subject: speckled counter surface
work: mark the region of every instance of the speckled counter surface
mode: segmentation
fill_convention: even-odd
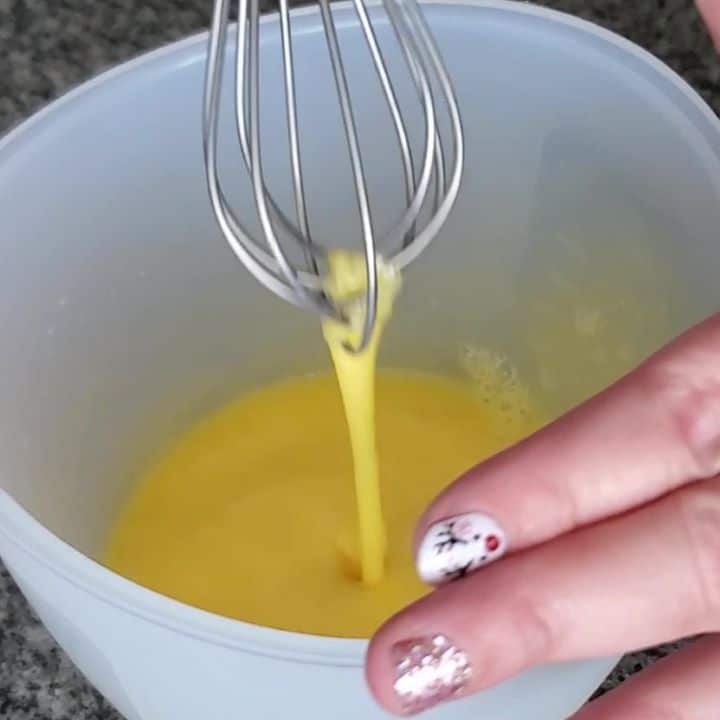
[[[106,67],[206,27],[212,0],[15,0],[0,0],[0,135],[49,100]],[[119,716],[89,687],[31,613],[9,576],[0,567],[0,717],[4,720],[119,720]],[[716,111],[720,111],[720,66],[691,0],[552,0],[544,4],[596,21],[631,39],[663,59],[700,91]],[[635,671],[668,651],[666,647],[626,657],[603,687],[610,688]]]

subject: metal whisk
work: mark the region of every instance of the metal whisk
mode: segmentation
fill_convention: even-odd
[[[413,261],[434,238],[448,216],[459,190],[463,163],[463,133],[456,100],[448,74],[426,22],[415,0],[382,0],[382,8],[392,28],[417,91],[419,108],[424,118],[424,145],[418,166],[393,84],[365,0],[352,0],[378,78],[393,121],[404,178],[406,204],[396,224],[382,242],[377,244],[349,88],[333,15],[328,0],[318,0],[345,133],[358,204],[366,262],[366,309],[362,340],[356,351],[362,350],[370,339],[376,319],[378,282],[376,258],[379,246],[384,258],[400,270]],[[231,0],[216,0],[209,40],[205,82],[203,135],[207,182],[213,210],[223,234],[235,254],[261,284],[289,302],[343,321],[342,312],[323,291],[320,271],[327,250],[314,241],[309,224],[305,195],[297,117],[290,13],[287,0],[278,0],[284,70],[285,100],[294,196],[294,222],[279,206],[267,188],[263,172],[260,143],[259,82],[259,0],[239,0],[235,55],[235,117],[241,154],[252,184],[255,204],[265,242],[252,238],[233,212],[219,182],[217,167],[218,121]],[[443,108],[449,117],[450,158],[440,130],[439,116]],[[305,263],[293,265],[283,244],[297,242]]]

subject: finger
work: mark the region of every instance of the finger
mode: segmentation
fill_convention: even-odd
[[[720,0],[697,0],[697,5],[712,37],[716,48],[720,46]]]
[[[535,664],[604,656],[677,638],[720,629],[720,478],[687,487],[636,511],[582,529],[516,555],[460,582],[443,586],[391,619],[372,640],[367,659],[368,683],[382,705],[396,713],[430,704],[459,692],[472,692],[499,682]],[[437,637],[445,638],[436,648],[432,643]]]
[[[718,679],[720,675],[720,636],[709,636],[698,641],[688,648],[660,661],[641,673],[629,679],[618,689],[589,704],[571,720],[685,720],[707,720],[720,717],[720,694],[718,690]]]
[[[470,470],[435,500],[417,527],[416,552],[419,575],[428,583],[439,584],[497,559],[507,549],[518,550],[646,503],[690,481],[715,476],[720,470],[720,313],[676,340],[624,379],[523,442]]]

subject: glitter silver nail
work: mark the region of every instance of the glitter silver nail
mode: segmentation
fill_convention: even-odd
[[[471,676],[471,667],[467,654],[456,646],[445,635],[437,635],[396,643],[392,649],[396,673],[394,688],[405,714],[414,714],[428,709],[461,693]]]

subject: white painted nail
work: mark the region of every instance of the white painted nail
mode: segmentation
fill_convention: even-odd
[[[418,574],[423,581],[432,585],[440,585],[460,578],[500,558],[506,550],[507,542],[503,531],[494,519],[484,513],[474,512],[447,518],[431,526],[422,540],[416,559]]]

